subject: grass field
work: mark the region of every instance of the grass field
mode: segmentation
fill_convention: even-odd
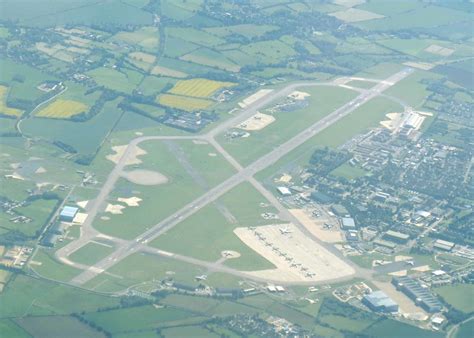
[[[30,338],[31,336],[12,320],[10,319],[1,319],[0,322],[0,336],[6,338],[12,337],[17,338]]]
[[[454,336],[456,338],[471,338],[474,331],[474,319],[471,319],[471,320],[461,325],[458,329]]]
[[[291,47],[284,43],[278,40],[274,40],[272,41],[262,41],[251,43],[242,47],[241,51],[253,57],[254,57],[262,63],[265,64],[273,64],[278,63],[290,57],[295,55],[296,53]]]
[[[80,102],[69,100],[58,99],[44,108],[37,113],[36,114],[37,117],[42,117],[60,119],[67,119],[79,114],[84,113],[88,110],[88,106]]]
[[[13,117],[15,118],[21,116],[23,112],[19,109],[11,108],[6,105],[7,94],[9,89],[5,86],[0,85],[0,115],[4,115],[9,117]]]
[[[250,164],[250,163],[300,132],[306,128],[311,124],[319,120],[333,111],[340,106],[356,96],[355,92],[343,88],[322,86],[318,87],[299,88],[299,90],[310,94],[308,107],[289,112],[277,112],[273,115],[276,120],[262,130],[251,132],[250,136],[246,138],[228,139],[223,135],[219,135],[218,139],[225,149],[229,152],[244,165]]]
[[[34,264],[30,264],[29,267],[44,278],[65,282],[67,282],[82,271],[73,267],[64,264],[58,261],[54,257],[54,253],[52,250],[44,249],[39,249],[36,253],[32,260]]]
[[[135,253],[122,260],[107,270],[109,274],[103,273],[88,281],[84,286],[89,289],[101,292],[114,292],[121,291],[132,286],[141,286],[145,287],[149,283],[156,286],[157,281],[170,277],[174,280],[189,285],[198,285],[193,277],[206,273],[203,269],[190,264],[163,257],[147,254]]]
[[[273,268],[273,265],[260,256],[247,246],[233,233],[233,229],[240,225],[232,222],[225,218],[213,204],[202,209],[153,241],[151,245],[160,249],[208,261],[216,261],[222,257],[221,252],[225,250],[232,250],[240,253],[241,257],[229,260],[228,262],[243,267],[247,270],[260,270]]]
[[[86,324],[71,316],[37,316],[35,317],[25,317],[16,319],[15,322],[22,327],[25,331],[29,332],[32,336],[40,338],[57,337],[63,336],[65,332],[74,332],[74,336],[84,338],[100,338],[105,337],[103,334],[95,330]]]
[[[160,323],[177,321],[191,317],[193,317],[193,314],[176,308],[156,308],[150,304],[146,306],[136,307],[86,314],[85,318],[110,332],[114,334],[120,332],[135,331],[139,331],[156,328]]]
[[[332,171],[330,174],[336,176],[342,177],[351,180],[361,177],[367,174],[367,173],[368,172],[361,168],[352,166],[347,163],[345,163],[340,166]]]
[[[16,275],[15,279],[0,293],[0,318],[11,317],[18,317],[32,315],[49,315],[53,314],[57,315],[66,314],[83,311],[95,311],[101,307],[115,306],[119,304],[119,299],[107,297],[64,285],[51,282],[22,275]]]
[[[167,32],[170,36],[188,41],[198,45],[205,46],[214,46],[225,43],[226,41],[212,34],[194,28],[174,27],[167,28]]]
[[[448,285],[440,287],[435,289],[436,293],[441,296],[444,300],[458,310],[466,313],[470,313],[474,311],[474,305],[470,297],[466,296],[474,293],[474,284],[457,284],[455,285]]]
[[[201,110],[205,109],[209,107],[214,103],[210,100],[188,97],[176,95],[164,94],[157,97],[157,102],[162,105],[187,111],[192,111]]]
[[[127,43],[134,46],[139,46],[144,48],[148,50],[155,50],[159,45],[159,33],[157,27],[143,27],[133,32],[123,31],[118,33],[111,38],[114,40],[119,40]]]
[[[92,265],[98,261],[104,258],[110,254],[115,250],[113,246],[104,245],[93,242],[90,242],[76,251],[74,251],[68,258],[75,262],[86,265]]]
[[[236,72],[240,71],[240,67],[222,54],[213,50],[204,47],[187,54],[179,58],[182,60],[187,61],[211,67],[213,67],[231,72]]]
[[[222,88],[230,87],[235,85],[235,83],[229,82],[223,82],[205,79],[203,78],[195,78],[197,79],[183,80],[179,80],[169,92],[169,93],[179,95],[204,98],[211,96],[214,92]]]
[[[134,90],[141,81],[143,77],[140,73],[130,70],[125,69],[119,70],[114,69],[110,68],[100,67],[87,72],[86,74],[92,77],[97,84],[116,91],[123,92],[129,94]]]
[[[250,39],[261,36],[267,33],[278,29],[278,26],[268,25],[243,24],[238,25],[221,27],[216,27],[204,28],[205,31],[220,37],[225,37],[234,34],[238,34],[246,37]]]

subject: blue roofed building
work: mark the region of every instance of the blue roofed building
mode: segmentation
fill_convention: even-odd
[[[364,296],[361,302],[368,307],[373,311],[387,313],[398,312],[398,304],[389,297],[382,291],[376,291]]]
[[[63,221],[68,222],[72,222],[74,218],[78,211],[78,209],[77,207],[65,206],[60,213],[60,220]]]

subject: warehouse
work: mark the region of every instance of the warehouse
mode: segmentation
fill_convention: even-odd
[[[442,310],[443,306],[439,300],[432,294],[428,288],[423,286],[417,281],[411,278],[406,276],[400,277],[393,277],[392,283],[397,289],[401,291],[414,301],[419,306],[420,306],[429,313],[433,313],[438,312]]]
[[[349,217],[343,217],[341,220],[342,224],[342,228],[346,230],[354,230],[356,227],[354,219]]]
[[[434,242],[433,246],[434,248],[445,251],[450,251],[454,248],[455,244],[452,242],[446,241],[439,239],[438,239]]]
[[[398,312],[398,304],[396,303],[382,291],[376,291],[364,296],[361,302],[372,310],[372,311],[388,313]]]
[[[399,243],[404,243],[408,241],[410,235],[399,232],[390,230],[385,233],[384,238],[391,241]]]
[[[63,221],[68,222],[72,222],[75,216],[78,211],[78,208],[69,206],[65,206],[62,210],[60,214],[60,220]]]

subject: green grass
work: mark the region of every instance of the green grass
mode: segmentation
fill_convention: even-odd
[[[220,337],[219,335],[199,326],[184,326],[182,327],[177,327],[165,329],[162,331],[165,337],[173,338],[173,337],[177,338],[186,337],[207,338]]]
[[[103,273],[86,283],[84,287],[101,292],[113,292],[122,291],[131,286],[137,286],[149,282],[162,280],[169,277],[178,282],[184,283],[188,285],[197,285],[194,277],[203,274],[205,271],[200,268],[193,265],[175,260],[170,258],[166,258],[149,254],[143,254],[135,253],[122,260],[107,270],[107,273]],[[166,273],[172,271],[172,274]]]
[[[0,320],[0,337],[7,338],[27,338],[31,337],[30,335],[19,326],[12,320],[8,319],[4,319]]]
[[[241,257],[227,261],[234,266],[238,265],[248,270],[257,270],[273,268],[273,265],[260,256],[247,246],[233,233],[233,229],[239,224],[232,224],[222,215],[213,204],[202,209],[153,241],[152,245],[163,250],[172,252],[209,261],[215,261],[221,258],[221,252],[225,250],[232,250],[240,253]]]
[[[194,316],[190,313],[179,309],[171,308],[156,308],[150,304],[146,306],[136,307],[108,311],[91,313],[85,315],[85,318],[108,331],[114,334],[120,332],[143,330],[155,328],[158,324],[162,323],[175,321],[184,319]]]
[[[238,72],[241,68],[222,54],[213,50],[204,47],[187,54],[179,58],[182,60],[187,61],[199,64],[224,70],[232,72]]]
[[[116,306],[119,302],[119,298],[112,298],[92,293],[79,289],[68,286],[26,276],[22,275],[17,275],[9,283],[0,295],[0,318],[11,317],[18,317],[32,315],[52,315],[69,314],[73,312],[88,311],[95,311],[101,307]]]
[[[267,41],[261,41],[248,44],[242,47],[242,52],[254,57],[258,60],[263,64],[275,64],[283,61],[290,57],[295,55],[296,53],[291,47],[284,43],[278,40],[271,40]]]
[[[336,176],[345,178],[349,180],[352,180],[361,177],[365,176],[368,172],[361,168],[352,166],[347,163],[345,163],[333,170],[330,174]]]
[[[69,257],[72,261],[82,264],[87,265],[92,265],[98,261],[104,258],[110,254],[114,251],[114,246],[107,246],[93,242],[89,242],[84,246],[73,252]]]
[[[369,320],[353,319],[342,316],[336,315],[325,315],[318,318],[323,322],[327,324],[334,328],[339,330],[343,330],[355,332],[360,332],[367,328],[373,322]]]
[[[36,263],[37,262],[41,264],[30,264],[29,267],[44,278],[65,282],[67,282],[77,275],[83,271],[74,267],[58,262],[54,256],[54,252],[50,250],[44,249],[38,249],[38,250],[32,260]]]
[[[403,337],[435,338],[440,338],[445,336],[442,332],[435,332],[427,330],[424,330],[414,326],[390,319],[386,319],[384,320],[378,321],[367,329],[361,333],[374,337],[394,338]]]
[[[448,285],[440,287],[435,289],[435,292],[456,309],[465,313],[470,313],[474,311],[474,305],[472,301],[472,297],[468,297],[474,294],[474,284],[457,284],[455,285]]]
[[[246,138],[229,139],[221,135],[218,138],[223,147],[243,164],[247,165],[274,149],[278,145],[283,143],[322,118],[331,113],[340,106],[356,96],[354,92],[350,90],[339,88],[320,86],[322,87],[300,88],[299,90],[310,94],[308,107],[290,112],[278,112],[274,114],[275,121],[263,129],[258,131],[252,132],[250,136]]]
[[[101,112],[86,122],[77,122],[62,120],[56,120],[36,118],[32,118],[24,121],[21,125],[22,131],[27,135],[34,137],[38,137],[52,142],[58,140],[73,147],[81,154],[89,154],[94,153],[101,144],[104,138],[115,124],[121,115],[121,111],[117,107],[121,100],[121,97],[115,100],[107,102]]]
[[[72,333],[75,337],[88,338],[102,338],[103,334],[95,330],[88,325],[79,321],[78,319],[68,316],[46,316],[44,317],[39,316],[35,317],[28,317],[15,319],[15,322],[35,337],[41,338],[54,337],[62,337],[66,331]]]
[[[251,39],[252,38],[261,36],[267,33],[278,29],[278,26],[266,25],[244,24],[239,25],[219,27],[215,27],[205,28],[204,30],[210,33],[220,37],[225,37],[232,34],[238,34],[246,37]]]
[[[198,45],[205,46],[215,46],[221,44],[226,41],[212,34],[197,29],[191,28],[173,27],[167,28],[167,33],[171,36],[176,38],[183,39],[187,41]]]
[[[120,71],[115,69],[109,68],[101,67],[90,71],[85,74],[89,75],[96,81],[98,85],[103,86],[110,89],[129,94],[131,94],[134,89],[136,89],[138,85],[141,81],[143,76],[139,73],[129,70],[123,69]]]
[[[471,320],[461,325],[458,329],[454,336],[456,338],[471,338],[474,331],[474,319],[471,319]]]

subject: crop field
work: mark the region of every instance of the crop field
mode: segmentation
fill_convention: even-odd
[[[219,89],[224,88],[231,87],[235,85],[235,83],[229,82],[223,82],[205,79],[203,78],[195,78],[197,79],[183,80],[179,80],[169,92],[169,93],[179,95],[204,98],[210,96]]]
[[[87,111],[89,107],[81,102],[70,100],[57,99],[52,103],[47,106],[34,115],[38,117],[52,118],[59,119],[68,119],[74,116]]]
[[[156,66],[151,70],[151,74],[155,75],[159,75],[172,77],[179,78],[184,78],[188,76],[186,73],[168,68],[160,66]]]
[[[168,36],[166,42],[164,51],[164,55],[171,58],[177,58],[201,47],[201,46],[176,37]]]
[[[199,64],[224,70],[232,72],[237,72],[241,69],[239,66],[227,58],[222,54],[210,49],[206,48],[201,48],[179,58],[182,60],[187,61]]]
[[[157,27],[144,27],[132,32],[122,31],[113,36],[112,40],[120,40],[134,46],[137,45],[144,48],[148,50],[155,50],[159,45],[159,33]]]
[[[222,251],[231,250],[239,253],[241,257],[230,259],[228,261],[249,270],[261,270],[274,268],[273,265],[244,244],[233,232],[233,229],[239,226],[239,224],[223,215],[215,206],[211,205],[200,210],[152,242],[151,245],[159,249],[208,261],[216,261],[222,257]]]
[[[0,322],[0,331],[4,337],[26,338],[30,338],[31,336],[12,320],[10,319],[1,319]]]
[[[84,246],[73,252],[69,257],[72,261],[82,264],[87,265],[92,265],[98,261],[112,253],[114,251],[114,247],[111,245],[100,244],[95,242],[89,242]]]
[[[204,99],[194,98],[181,96],[177,95],[164,94],[157,97],[157,102],[162,105],[187,111],[192,111],[201,110],[205,109],[209,107],[213,104],[213,101]]]
[[[139,90],[145,95],[156,95],[160,93],[165,87],[173,85],[176,81],[177,80],[167,77],[147,76],[141,83],[137,90]]]
[[[23,112],[19,109],[11,108],[6,105],[7,94],[9,89],[5,86],[0,85],[0,115],[4,115],[9,117],[13,117],[15,118],[21,116]]]
[[[337,17],[336,18],[345,22],[359,22],[383,18],[384,16],[376,13],[364,10],[362,10],[354,8],[351,8],[341,11],[328,14],[331,16]]]
[[[474,285],[470,284],[458,284],[456,285],[448,285],[440,287],[435,290],[438,295],[442,297],[445,301],[451,305],[456,309],[465,313],[470,313],[474,311],[474,305],[471,301],[466,295],[472,295],[474,291]]]
[[[11,317],[21,317],[30,315],[34,315],[69,314],[73,312],[88,311],[95,311],[101,307],[115,306],[119,304],[119,298],[112,298],[92,293],[86,291],[61,284],[60,284],[19,274],[15,278],[14,283],[10,283],[3,291],[0,295],[0,318]]]
[[[251,132],[250,136],[245,138],[228,139],[223,135],[217,137],[225,149],[238,159],[241,163],[246,165],[273,149],[276,145],[281,144],[306,128],[311,124],[319,120],[357,95],[351,90],[335,87],[317,86],[317,87],[300,88],[299,90],[311,94],[308,98],[309,106],[289,112],[277,112],[273,114],[276,120],[262,130]],[[261,111],[265,113],[266,109]]]
[[[114,292],[121,291],[131,286],[141,286],[145,288],[147,284],[156,285],[156,281],[171,277],[176,281],[190,285],[197,285],[194,277],[205,272],[205,270],[196,266],[169,258],[162,257],[150,254],[134,253],[119,262],[107,270],[108,273],[102,273],[86,283],[84,287],[95,291],[104,292]]]

